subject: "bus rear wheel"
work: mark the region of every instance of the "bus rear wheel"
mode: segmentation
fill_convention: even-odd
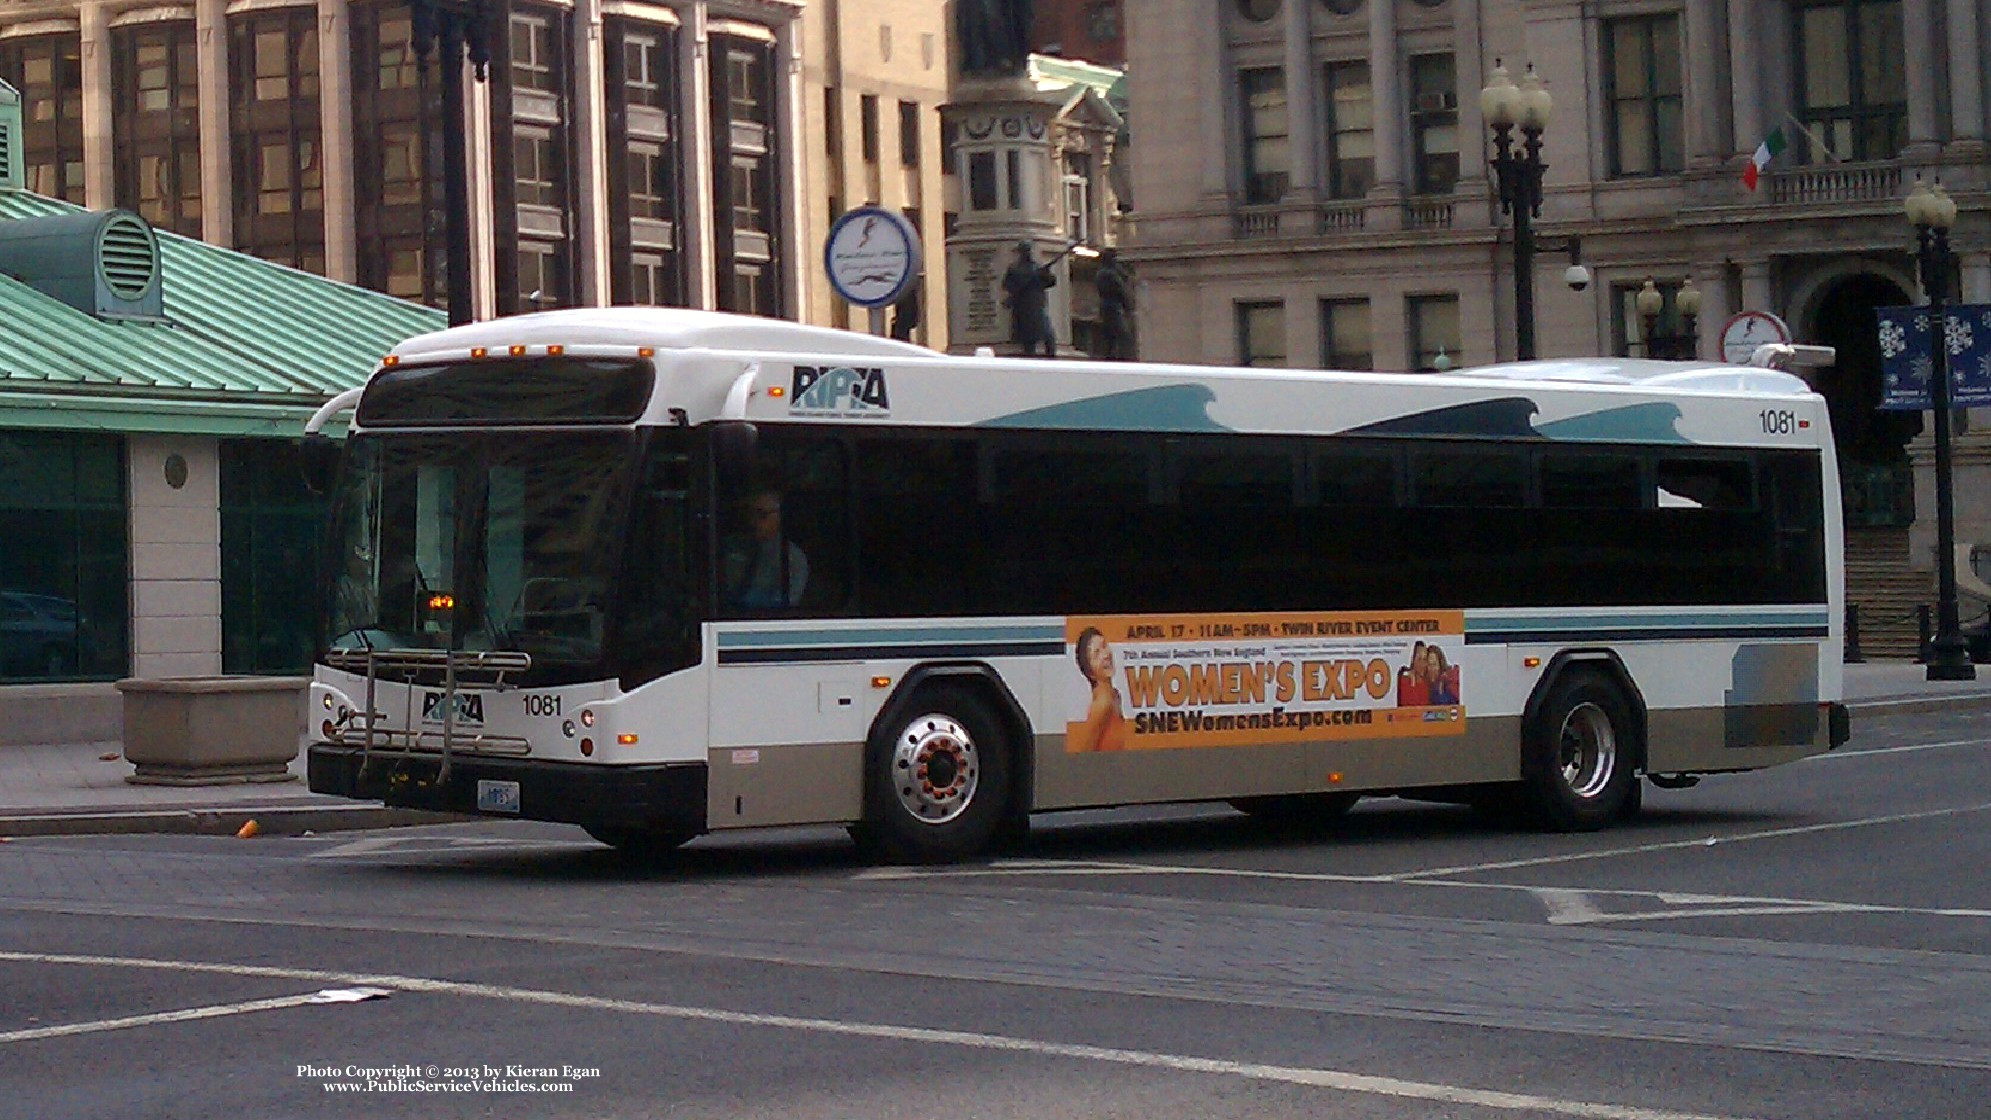
[[[621,854],[632,859],[647,861],[660,859],[681,847],[696,835],[683,829],[589,825],[584,830],[594,839],[615,849]]]
[[[1005,819],[1012,749],[989,706],[970,690],[952,686],[921,687],[904,710],[913,715],[890,719],[875,730],[868,745],[865,822],[852,832],[869,854],[897,862],[934,863],[970,858],[988,849]]]
[[[1636,811],[1637,775],[1637,729],[1631,710],[1619,687],[1602,673],[1576,669],[1563,675],[1552,687],[1536,719],[1523,733],[1521,800],[1530,817],[1540,825],[1558,831],[1594,831]]]

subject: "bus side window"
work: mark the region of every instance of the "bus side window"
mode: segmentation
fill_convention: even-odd
[[[815,616],[845,614],[849,605],[849,529],[846,451],[840,438],[762,429],[754,475],[721,510],[719,585],[721,612],[730,617]]]

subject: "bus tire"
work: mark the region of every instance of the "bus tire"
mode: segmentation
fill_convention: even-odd
[[[867,747],[865,819],[853,835],[871,856],[893,861],[920,863],[948,862],[977,856],[991,847],[1006,819],[1013,751],[999,721],[984,700],[971,689],[941,683],[920,687],[895,717],[875,728]]]
[[[1360,799],[1361,794],[1349,792],[1324,792],[1320,793],[1256,796],[1229,800],[1231,807],[1265,825],[1279,829],[1289,829],[1315,827],[1345,815]]]
[[[625,857],[642,861],[655,861],[673,852],[695,837],[695,833],[682,829],[623,826],[587,825],[584,829],[592,838],[615,849]]]
[[[1550,689],[1535,719],[1523,730],[1521,799],[1534,823],[1556,831],[1594,831],[1612,823],[1632,809],[1634,792],[1637,788],[1637,724],[1622,691],[1605,675],[1582,668],[1563,673]]]

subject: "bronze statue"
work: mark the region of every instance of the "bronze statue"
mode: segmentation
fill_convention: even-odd
[[[1014,75],[1024,73],[1030,47],[1032,14],[1030,0],[956,0],[957,37],[961,60],[960,70],[963,75],[983,74]]]
[[[1135,309],[1131,279],[1118,261],[1116,249],[1103,249],[1095,280],[1101,319],[1101,353],[1097,356],[1110,360],[1130,360],[1134,357],[1131,313]]]
[[[1056,285],[1057,279],[1050,264],[1039,265],[1034,262],[1030,241],[1018,242],[1015,261],[1003,275],[1004,304],[1010,308],[1012,321],[1012,340],[1020,345],[1023,355],[1031,355],[1041,344],[1044,357],[1055,357],[1055,337],[1048,313],[1047,290]]]

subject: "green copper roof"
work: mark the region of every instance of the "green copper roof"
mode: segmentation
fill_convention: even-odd
[[[441,312],[159,230],[165,321],[109,321],[81,312],[10,277],[0,274],[0,427],[90,428],[132,432],[295,435],[316,406],[340,391],[362,384],[384,354],[403,339],[447,325]],[[0,222],[77,212],[77,207],[20,190],[0,189]]]

